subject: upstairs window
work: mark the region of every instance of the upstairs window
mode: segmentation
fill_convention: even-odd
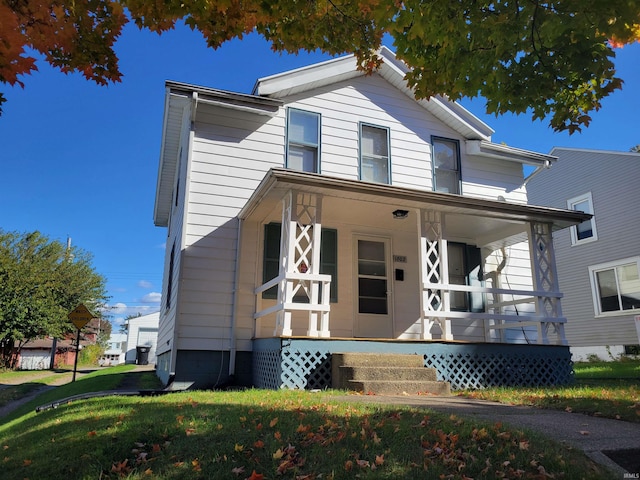
[[[319,162],[320,114],[291,108],[287,109],[287,134],[286,167],[291,169],[313,173],[320,173]]]
[[[455,140],[436,137],[432,137],[433,182],[435,191],[446,193],[460,194],[461,190],[460,185],[461,181],[460,168],[460,157],[459,142]]]
[[[615,262],[589,267],[595,306],[596,315],[640,309],[640,256]]]
[[[389,131],[387,128],[374,126],[360,123],[360,179],[366,181],[379,183],[390,184],[390,174]]]
[[[572,246],[597,240],[597,236],[594,217],[583,222],[578,225],[571,227],[571,240]],[[594,213],[591,193],[589,193],[567,200],[567,205],[569,209],[592,214]]]

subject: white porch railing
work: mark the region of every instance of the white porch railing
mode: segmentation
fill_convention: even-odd
[[[291,315],[293,311],[305,311],[309,313],[309,320],[307,332],[308,337],[321,337],[326,338],[330,337],[329,323],[330,305],[330,291],[331,275],[325,274],[317,274],[289,272],[278,276],[255,289],[254,293],[259,296],[265,291],[277,285],[279,289],[278,299],[275,305],[259,311],[254,314],[254,319],[257,320],[265,316],[276,313],[277,318],[274,336],[282,335],[287,336],[292,336]],[[297,302],[293,300],[299,293],[306,296],[308,302]]]
[[[448,284],[423,283],[423,291],[427,293],[427,298],[433,297],[432,292],[437,291],[441,292],[440,299],[452,292],[479,293],[492,295],[495,300],[486,306],[486,312],[466,312],[441,310],[444,304],[449,305],[448,301],[441,302],[436,306],[437,310],[431,308],[430,302],[425,302],[423,316],[423,332],[428,332],[431,326],[427,322],[438,323],[442,331],[442,338],[452,340],[451,322],[457,319],[474,320],[482,320],[484,324],[484,334],[486,343],[496,340],[505,342],[505,329],[521,329],[525,327],[536,327],[538,344],[549,344],[549,328],[553,327],[557,337],[557,344],[567,345],[564,329],[566,318],[557,315],[559,301],[563,295],[559,292],[553,292],[526,290],[519,290]],[[518,311],[517,306],[530,305],[534,306],[524,311]],[[544,307],[549,304],[553,305],[552,311],[548,313]],[[493,338],[492,331],[499,331],[499,339]],[[511,297],[505,301],[504,296]],[[513,309],[506,311],[509,306]]]

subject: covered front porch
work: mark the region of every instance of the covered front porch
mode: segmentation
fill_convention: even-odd
[[[495,345],[507,343],[567,345],[553,252],[552,231],[582,222],[590,216],[577,212],[349,180],[276,168],[269,172],[241,212],[241,262],[254,267],[241,269],[241,284],[255,286],[239,300],[251,317],[254,353],[262,338],[308,337],[315,339],[380,339],[399,342],[462,342]]]

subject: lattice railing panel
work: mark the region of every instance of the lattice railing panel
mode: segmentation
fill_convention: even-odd
[[[425,366],[435,368],[439,379],[449,381],[452,389],[479,389],[497,386],[547,386],[568,384],[573,381],[572,363],[568,357],[564,355],[557,356],[545,354],[537,354],[532,352],[519,354],[488,353],[474,354],[437,353],[424,355],[425,361]]]
[[[331,355],[327,352],[291,350],[283,350],[282,355],[282,365],[281,384],[282,388],[299,389],[323,389],[331,387]]]

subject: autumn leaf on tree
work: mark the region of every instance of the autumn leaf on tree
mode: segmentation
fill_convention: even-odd
[[[356,2],[294,2],[290,0],[263,0],[190,2],[134,0],[113,0],[62,2],[4,1],[0,2],[0,83],[23,85],[21,78],[37,70],[35,57],[26,52],[32,50],[41,54],[46,62],[66,73],[77,72],[100,85],[120,81],[122,76],[114,46],[125,25],[131,21],[141,28],[160,33],[172,29],[179,20],[190,28],[201,32],[207,45],[213,48],[255,31],[269,41],[276,52],[320,51],[332,55],[355,53],[359,70],[369,74],[379,68],[382,61],[377,52],[385,36],[393,41],[397,57],[412,69],[406,76],[407,86],[421,99],[444,94],[453,100],[483,96],[488,114],[527,113],[534,119],[548,118],[553,130],[576,132],[591,123],[590,113],[601,108],[603,99],[623,86],[613,63],[614,49],[640,40],[640,2],[624,0],[583,0],[563,3],[563,8],[549,8],[538,0],[523,2],[498,0],[487,3],[465,0],[454,2],[429,2],[414,0],[364,0]]]

